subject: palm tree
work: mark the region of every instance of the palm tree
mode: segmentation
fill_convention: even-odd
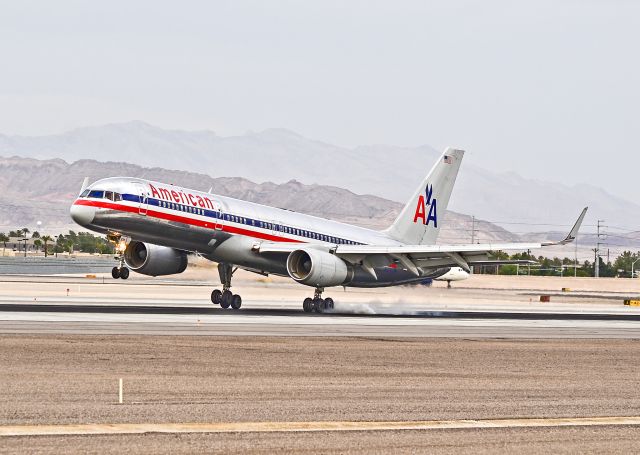
[[[23,234],[26,239],[26,235],[31,231],[29,229],[25,227],[21,231]]]
[[[45,257],[47,257],[48,253],[48,246],[47,248],[48,242],[50,242],[53,240],[51,236],[47,235],[43,236],[41,238],[42,242],[43,240],[44,245]]]
[[[6,242],[10,240],[10,238],[4,233],[0,233],[0,242],[4,243],[3,244],[3,256],[4,256],[6,248]]]

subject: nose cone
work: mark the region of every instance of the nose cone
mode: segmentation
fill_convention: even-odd
[[[70,211],[71,218],[78,224],[82,226],[87,226],[93,221],[95,213],[95,208],[88,206],[74,204],[71,206]]]

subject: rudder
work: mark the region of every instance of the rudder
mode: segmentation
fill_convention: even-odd
[[[464,151],[451,148],[447,148],[441,156],[410,200],[405,206],[396,220],[385,232],[390,237],[406,244],[417,245],[426,245],[435,244],[440,230],[442,219],[447,208],[450,198],[464,154]]]

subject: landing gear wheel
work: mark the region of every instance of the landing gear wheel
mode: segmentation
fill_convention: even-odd
[[[111,272],[113,279],[117,279],[120,278],[120,269],[117,267],[113,267],[113,268]]]
[[[222,294],[220,305],[223,309],[226,309],[230,307],[232,299],[233,299],[233,295],[230,291],[226,290]]]
[[[213,304],[220,305],[222,298],[222,291],[218,290],[220,289],[215,289],[211,294],[211,300]]]
[[[313,307],[316,313],[322,313],[325,311],[324,302],[321,298],[317,298],[313,300]]]
[[[236,294],[231,298],[231,308],[235,310],[239,310],[242,304],[242,300],[241,296]]]
[[[333,311],[334,307],[334,302],[332,298],[326,298],[324,301],[324,305],[325,311]]]
[[[128,268],[126,267],[124,267],[120,269],[120,278],[124,280],[128,279],[130,272]]]
[[[303,309],[305,313],[311,313],[314,309],[314,303],[313,299],[310,298],[306,298],[303,302]]]

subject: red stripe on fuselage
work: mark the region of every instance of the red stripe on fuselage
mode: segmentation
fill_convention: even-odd
[[[83,199],[79,199],[74,202],[74,205],[81,205],[129,212],[144,216],[157,218],[205,228],[215,230],[216,223],[197,219],[193,219],[186,217],[148,209],[143,209],[146,215],[142,215],[139,208],[111,202],[99,201]],[[264,233],[222,224],[222,232],[233,234],[243,235],[255,238],[279,242],[306,243],[299,240],[276,236]]]

